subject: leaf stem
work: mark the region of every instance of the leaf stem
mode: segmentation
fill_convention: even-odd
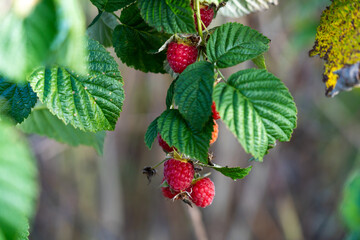
[[[114,12],[110,13],[113,15],[121,22],[120,17],[115,14]]]
[[[33,109],[33,111],[38,110],[48,109],[46,105],[38,105],[40,106],[35,106]]]
[[[156,168],[166,161],[167,160],[169,159],[167,158],[165,158],[165,159],[153,166],[151,168],[155,169]]]
[[[194,159],[191,159],[195,164],[203,167],[211,168],[215,169],[213,168],[222,168],[222,166],[215,164],[212,165],[206,164]]]
[[[202,25],[204,29],[207,33],[208,35],[209,33],[209,32],[203,21],[201,21]]]
[[[202,40],[203,38],[202,26],[201,22],[200,7],[200,2],[199,0],[195,0],[195,9],[197,21],[198,30],[199,36],[200,36]]]
[[[100,18],[103,12],[102,12],[100,9],[98,14],[89,25],[87,28],[87,29],[94,25]]]
[[[215,65],[215,67],[220,76],[222,77],[225,82],[226,82],[226,79],[221,72],[219,68]]]

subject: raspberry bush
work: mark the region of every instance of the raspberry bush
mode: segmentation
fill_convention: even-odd
[[[269,39],[253,29],[238,23],[228,23],[213,29],[207,29],[215,14],[223,6],[217,1],[192,1],[191,5],[178,4],[184,11],[193,9],[194,18],[190,24],[190,16],[185,14],[188,20],[185,25],[165,22],[155,18],[156,13],[142,8],[150,6],[140,0],[140,13],[146,22],[157,30],[173,34],[162,46],[156,54],[166,53],[165,69],[174,79],[169,88],[166,99],[167,109],[157,118],[150,125],[145,136],[145,143],[150,149],[155,138],[161,135],[159,143],[167,154],[165,165],[176,156],[182,161],[190,161],[195,165],[212,168],[235,180],[243,178],[250,172],[251,168],[222,167],[213,163],[209,154],[209,148],[216,140],[218,136],[218,125],[215,120],[220,119],[235,136],[247,152],[253,155],[255,160],[261,161],[270,148],[274,147],[276,141],[288,141],[296,124],[296,107],[290,94],[282,82],[264,68],[265,64],[263,55],[269,48]],[[166,179],[168,184],[163,192],[165,196],[190,201],[202,207],[207,206],[212,202],[213,194],[209,193],[210,201],[201,199],[200,195],[190,193],[191,188],[186,189],[175,187]],[[260,68],[240,71],[225,79],[220,69],[234,66],[247,60],[251,60]],[[199,174],[195,174],[193,181],[204,178]],[[179,173],[176,181],[185,181]],[[164,11],[170,10],[170,5],[165,4]],[[166,165],[163,174],[167,175],[168,168]]]
[[[156,137],[166,154],[162,192],[166,197],[205,207],[212,203],[215,193],[214,184],[209,178],[197,171],[199,166],[213,169],[234,180],[241,179],[250,173],[251,167],[221,167],[210,157],[209,148],[218,138],[218,122],[222,122],[234,135],[246,152],[252,155],[254,160],[261,161],[277,141],[289,141],[296,124],[296,108],[292,97],[285,85],[275,76],[266,70],[263,54],[269,49],[270,40],[259,32],[241,24],[232,22],[213,28],[209,25],[226,3],[220,0],[113,0],[90,0],[100,11],[87,28],[79,3],[74,0],[50,0],[28,1],[27,5],[21,5],[24,1],[14,0],[11,9],[0,14],[0,86],[1,106],[0,111],[1,149],[14,155],[0,157],[0,172],[12,172],[7,178],[0,178],[0,186],[6,186],[7,192],[0,191],[0,209],[9,209],[0,213],[0,238],[10,240],[27,235],[28,223],[21,219],[30,219],[36,205],[37,183],[36,166],[26,145],[17,131],[42,135],[73,146],[82,145],[93,146],[101,156],[106,131],[114,130],[122,109],[124,99],[123,80],[117,64],[105,47],[113,47],[118,58],[129,67],[145,72],[170,74],[173,80],[167,89],[166,108],[149,126],[145,136],[145,143],[150,149]],[[221,74],[222,69],[235,66],[246,61],[253,61],[258,68],[241,70],[226,78]],[[154,168],[148,167],[143,170],[149,178],[157,173]],[[12,206],[9,196],[22,200],[18,207]]]

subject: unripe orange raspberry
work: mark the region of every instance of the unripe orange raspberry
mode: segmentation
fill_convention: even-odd
[[[218,136],[218,131],[219,131],[217,122],[214,120],[213,130],[212,135],[212,137],[210,141],[210,145],[212,144],[217,140]]]

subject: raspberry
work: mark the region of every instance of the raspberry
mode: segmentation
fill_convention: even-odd
[[[212,21],[212,20],[214,16],[214,11],[213,9],[208,7],[209,6],[200,5],[200,11],[201,21],[204,23],[205,27],[208,27]],[[195,11],[194,14],[194,18],[196,30],[198,30],[197,21],[197,17]],[[204,27],[202,24],[202,28],[204,31]]]
[[[176,151],[178,150],[174,147],[170,147],[162,138],[160,134],[158,134],[157,137],[159,145],[160,145],[165,153],[168,153],[174,151],[174,150]]]
[[[173,159],[168,159],[164,164],[164,177],[168,184],[172,189],[176,191],[180,191],[184,190],[190,186],[195,173],[193,165],[191,163]]]
[[[176,192],[171,190],[170,187],[163,187],[161,188],[162,190],[163,196],[167,198],[172,199],[179,193]]]
[[[195,182],[191,189],[188,190],[190,193],[191,198],[193,203],[197,206],[204,208],[208,206],[212,203],[215,193],[215,187],[213,182],[208,178],[204,178]]]
[[[220,119],[219,111],[218,113],[216,110],[216,106],[215,102],[213,102],[211,108],[212,106],[212,116],[214,120],[216,120]]]
[[[191,46],[184,43],[180,43],[172,42],[168,45],[167,56],[167,60],[170,66],[176,74],[177,73],[181,73],[185,70],[187,66],[195,62],[197,58],[198,54],[198,50],[195,46]]]
[[[212,139],[210,141],[210,145],[212,144],[217,140],[218,136],[218,125],[216,121],[214,120],[213,130],[212,135]]]
[[[162,192],[164,197],[171,199],[172,199],[180,192],[172,190],[169,186],[165,187],[161,187]],[[164,184],[165,179],[164,177],[163,182]]]

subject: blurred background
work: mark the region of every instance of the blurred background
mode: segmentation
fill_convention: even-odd
[[[284,0],[264,12],[257,13],[238,19],[232,19],[218,16],[211,26],[219,25],[228,21],[237,21],[256,29],[271,39],[270,51],[265,55],[269,70],[282,80],[293,95],[298,108],[298,125],[290,142],[278,144],[265,158],[263,163],[248,162],[249,156],[242,149],[237,141],[219,120],[219,138],[212,147],[215,157],[213,161],[221,165],[246,167],[250,164],[254,166],[249,176],[242,180],[235,182],[213,171],[211,177],[215,183],[216,193],[213,204],[205,209],[190,208],[180,201],[173,202],[163,197],[159,188],[162,178],[162,166],[150,184],[142,172],[143,167],[154,165],[164,159],[165,155],[155,141],[152,150],[147,149],[143,140],[147,125],[165,109],[165,96],[172,79],[167,75],[146,74],[127,67],[119,62],[125,85],[126,100],[115,131],[107,134],[103,158],[99,157],[93,149],[85,147],[72,148],[42,137],[31,136],[30,140],[38,160],[41,182],[41,194],[35,219],[33,223],[30,239],[43,240],[93,240],[133,239],[156,240],[168,239],[175,240],[185,239],[236,240],[298,240],[305,239],[328,240],[343,239],[346,231],[342,224],[338,209],[344,184],[349,174],[360,165],[359,112],[360,91],[344,92],[332,99],[325,98],[325,86],[322,82],[323,62],[318,57],[308,58],[308,52],[313,45],[322,10],[330,4],[330,0]],[[83,1],[88,25],[97,14],[97,9],[88,1]],[[225,76],[244,68],[254,67],[249,62],[224,70]]]

